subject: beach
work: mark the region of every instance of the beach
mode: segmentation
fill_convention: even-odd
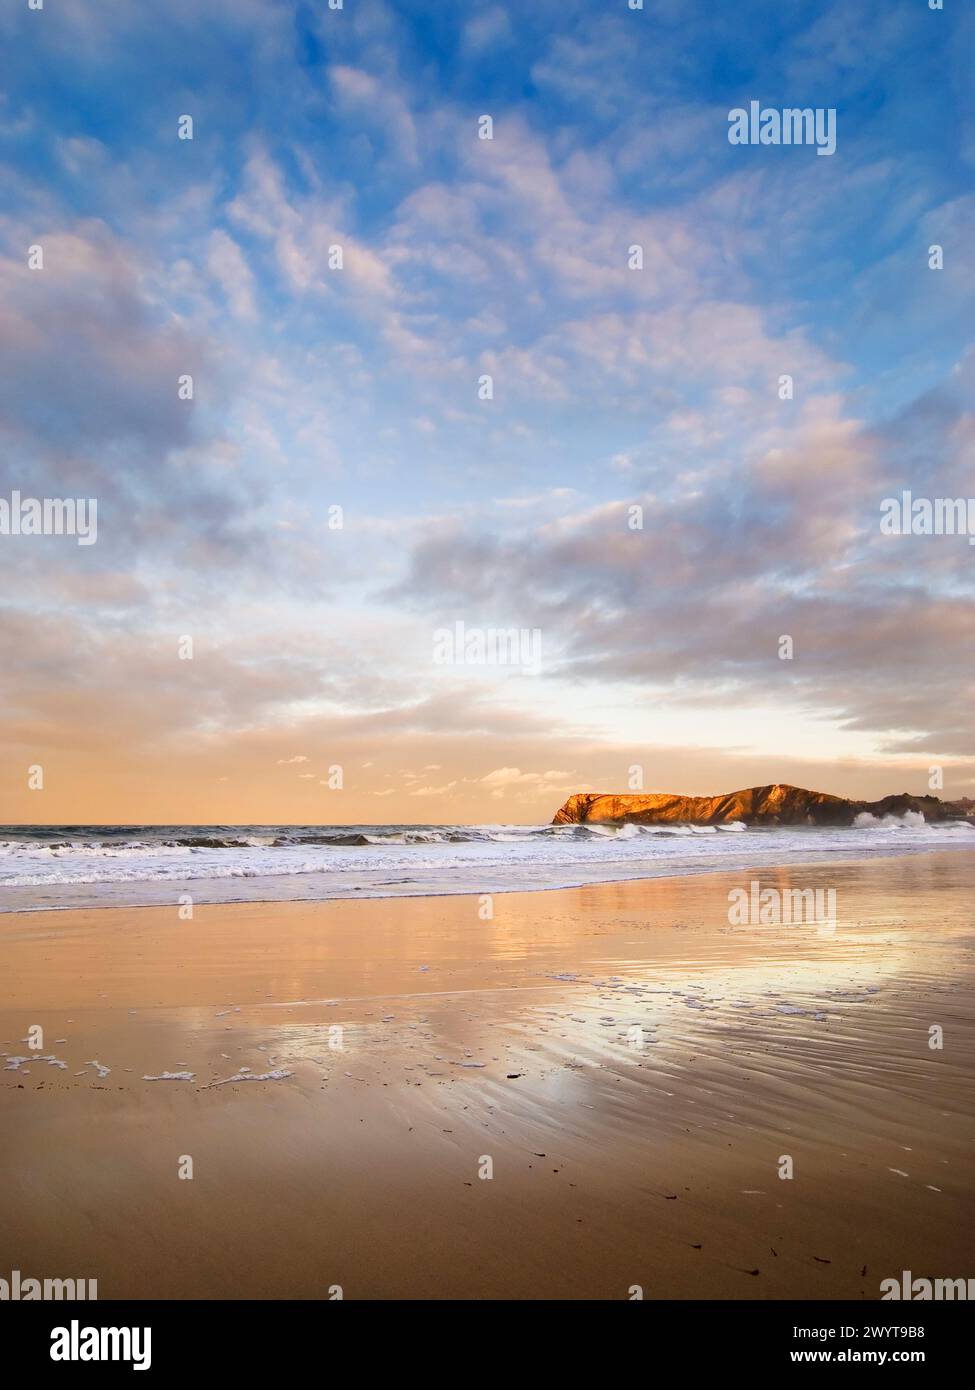
[[[98,1279],[98,1298],[595,1299],[808,1299],[878,1299],[884,1277],[968,1275],[971,1197],[975,853],[953,849],[912,855],[732,870],[533,892],[195,906],[190,920],[174,905],[9,913],[0,917],[0,1139],[5,1190],[0,1222],[0,1275]],[[783,893],[791,887],[835,892],[836,923],[729,922],[729,893],[755,882]]]

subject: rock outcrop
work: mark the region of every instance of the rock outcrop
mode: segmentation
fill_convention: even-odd
[[[858,815],[866,813],[879,818],[889,815],[902,816],[908,812],[920,813],[928,821],[959,820],[975,824],[971,801],[946,802],[935,796],[918,796],[906,793],[891,795],[874,802],[852,800],[778,783],[710,797],[694,797],[662,793],[632,794],[577,793],[570,796],[554,817],[553,824],[628,822],[647,824],[677,823],[706,825],[741,822],[747,825],[818,826],[851,826]]]

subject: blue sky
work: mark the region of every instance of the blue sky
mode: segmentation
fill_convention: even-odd
[[[4,626],[23,659],[6,674],[5,818],[60,820],[92,803],[87,819],[545,820],[569,789],[622,790],[631,764],[645,765],[648,789],[706,792],[777,779],[860,793],[926,789],[930,765],[943,764],[948,792],[972,792],[970,549],[960,537],[880,537],[879,501],[905,485],[932,496],[968,496],[972,490],[973,21],[959,3],[737,4],[538,0],[529,5],[218,0],[145,4],[47,0],[4,10],[0,114],[4,487],[35,495],[99,497],[99,544],[82,550],[58,538],[3,538]],[[541,630],[544,672],[431,666],[431,633],[455,621]],[[836,108],[837,150],[729,144],[728,109],[762,105]],[[52,768],[42,814],[23,788],[23,767],[38,760]],[[341,797],[332,796],[293,756],[349,770]],[[174,659],[178,635],[195,634],[193,665]],[[780,634],[795,635],[795,661],[778,659]],[[194,376],[193,402],[176,399],[180,374]],[[26,269],[28,246],[44,246],[44,270]],[[944,245],[945,269],[928,269],[932,243]],[[626,529],[631,505],[645,508],[643,530]],[[795,399],[778,399],[781,374],[794,377]],[[630,245],[643,246],[643,270],[627,268]],[[189,114],[194,139],[177,140],[177,120]],[[480,116],[492,116],[494,139],[478,140]]]

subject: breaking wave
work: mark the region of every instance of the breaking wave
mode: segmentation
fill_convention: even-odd
[[[172,902],[179,884],[201,902],[508,891],[701,872],[713,869],[914,852],[939,847],[975,847],[972,825],[961,823],[927,823],[915,812],[901,817],[860,815],[851,828],[746,827],[741,821],[720,826],[611,824],[436,826],[108,826],[0,827],[0,910],[17,911],[56,906]]]

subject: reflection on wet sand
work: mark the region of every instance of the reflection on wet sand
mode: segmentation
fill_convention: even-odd
[[[611,885],[494,898],[492,919],[481,919],[478,897],[203,908],[187,923],[167,909],[40,914],[0,922],[5,1002],[0,1018],[5,1146],[17,1136],[12,1202],[0,1228],[14,1267],[77,1268],[109,1295],[321,1297],[336,1282],[352,1297],[623,1297],[634,1282],[656,1297],[879,1297],[879,1280],[907,1268],[937,1275],[964,1266],[973,1136],[968,1100],[975,1041],[972,1019],[972,855],[956,853]],[[730,926],[727,894],[755,877],[784,893],[795,885],[836,889],[836,924]],[[193,1182],[176,1180],[177,1157],[194,1155]],[[38,1023],[46,1044],[35,1056],[21,1040]]]

